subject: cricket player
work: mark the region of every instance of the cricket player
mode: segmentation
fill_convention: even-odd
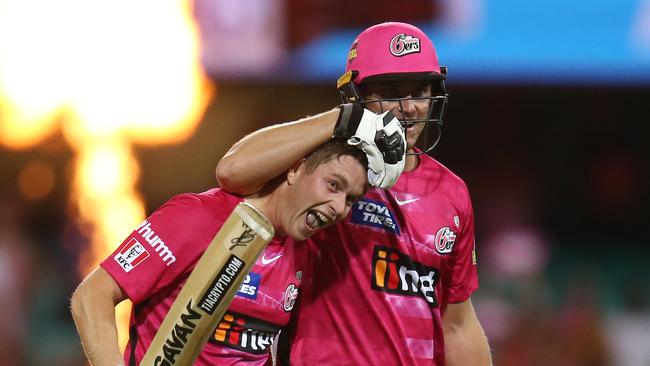
[[[391,186],[403,169],[405,146],[404,132],[397,119],[389,113],[379,115],[365,111],[359,115],[342,114],[339,124],[351,130],[342,134],[342,138],[328,141],[305,158],[296,159],[283,175],[265,185],[259,192],[242,197],[217,188],[198,194],[181,194],[171,199],[138,226],[108,258],[80,284],[71,299],[72,312],[86,354],[92,365],[138,365],[192,269],[226,219],[242,200],[249,202],[264,214],[276,229],[276,235],[252,268],[221,322],[223,326],[212,335],[196,360],[195,365],[263,365],[269,358],[271,345],[280,330],[288,321],[302,285],[303,272],[309,265],[308,247],[300,242],[318,231],[339,221],[348,214],[352,206],[366,191],[369,179],[379,186]],[[127,297],[133,302],[128,345],[123,357],[118,347],[114,307]],[[174,365],[177,351],[172,347],[167,347],[160,365]],[[380,134],[385,137],[382,149],[378,148],[374,138]],[[184,342],[182,333],[192,331],[189,325],[178,337],[177,342]],[[395,163],[384,163],[384,155],[392,157]]]
[[[303,278],[303,291],[287,332],[283,331],[279,349],[281,364],[301,365],[491,365],[491,357],[486,337],[474,311],[470,297],[478,287],[475,248],[473,208],[464,181],[439,162],[424,153],[431,151],[439,139],[447,95],[445,86],[446,68],[440,66],[435,48],[427,35],[413,25],[389,21],[364,30],[354,41],[346,60],[345,72],[336,85],[345,103],[352,103],[359,110],[366,108],[377,113],[390,110],[405,126],[408,151],[404,173],[391,189],[372,189],[352,207],[352,213],[340,223],[316,234],[309,239],[318,250],[308,277]],[[323,143],[337,130],[337,110],[332,110],[317,121],[281,125],[259,131],[242,139],[218,164],[216,174],[225,189],[242,194],[250,194],[287,168],[291,162]],[[425,128],[432,129],[436,137],[429,146],[415,147]],[[284,145],[274,144],[260,148],[260,141],[292,141]],[[258,169],[246,172],[239,169],[241,162],[255,165]],[[299,140],[290,136],[305,136]]]

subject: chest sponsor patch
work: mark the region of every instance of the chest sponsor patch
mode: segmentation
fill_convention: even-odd
[[[431,307],[438,307],[438,302],[436,295],[435,287],[439,279],[439,271],[437,268],[429,267],[415,261],[409,256],[389,247],[375,246],[373,256],[371,286],[374,290],[391,293],[410,296],[420,296],[424,298]]]
[[[281,328],[280,326],[260,319],[237,313],[228,311],[219,323],[213,334],[209,339],[208,342],[254,354],[263,354],[270,353],[275,337],[279,332]]]
[[[117,253],[114,257],[114,260],[123,268],[125,272],[129,272],[142,262],[149,257],[149,253],[145,247],[135,238],[131,238],[128,242],[126,242],[119,248]]]
[[[395,234],[399,235],[400,230],[394,215],[384,203],[368,199],[363,199],[354,204],[351,215],[351,219],[353,223],[384,229]]]
[[[236,295],[242,297],[252,299],[256,299],[261,280],[261,275],[254,272],[250,272],[245,278],[241,286]]]

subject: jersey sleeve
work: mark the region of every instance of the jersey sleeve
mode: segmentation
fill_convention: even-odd
[[[113,278],[125,292],[135,305],[174,282],[192,269],[201,253],[201,246],[195,244],[201,240],[198,236],[202,229],[199,225],[207,220],[200,220],[201,216],[205,214],[199,199],[191,195],[180,195],[173,198],[162,206],[138,226],[121,244],[115,251],[100,264]]]
[[[461,216],[460,228],[455,248],[450,281],[449,286],[448,301],[452,303],[461,302],[467,300],[478,287],[478,277],[476,264],[475,247],[474,220],[473,210],[471,200],[467,189],[463,184],[463,196],[461,199]]]

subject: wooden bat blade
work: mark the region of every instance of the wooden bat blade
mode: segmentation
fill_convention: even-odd
[[[273,237],[274,229],[268,220],[249,203],[243,202],[236,206],[197,263],[171,307],[139,365],[167,366],[172,365],[191,365],[196,358],[218,322],[223,316],[244,279],[260,254]]]

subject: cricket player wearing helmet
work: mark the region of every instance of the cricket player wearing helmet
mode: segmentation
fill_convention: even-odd
[[[353,43],[347,58],[346,69],[337,86],[347,106],[294,124],[260,130],[242,139],[217,165],[217,176],[226,189],[245,194],[261,187],[264,182],[289,167],[288,163],[327,140],[340,127],[339,114],[366,111],[377,113],[392,112],[406,130],[407,151],[404,172],[390,189],[373,188],[352,207],[351,215],[339,223],[314,235],[308,241],[318,249],[313,268],[306,273],[303,291],[294,311],[290,327],[281,334],[278,359],[281,364],[304,365],[490,365],[491,361],[487,340],[469,298],[478,287],[475,251],[473,208],[465,182],[442,164],[424,153],[431,151],[437,142],[447,99],[445,84],[446,69],[440,66],[433,43],[425,33],[410,24],[389,22],[373,26],[363,31]],[[431,128],[437,137],[420,148],[416,146],[425,129]],[[255,164],[255,172],[245,172],[242,164]]]

